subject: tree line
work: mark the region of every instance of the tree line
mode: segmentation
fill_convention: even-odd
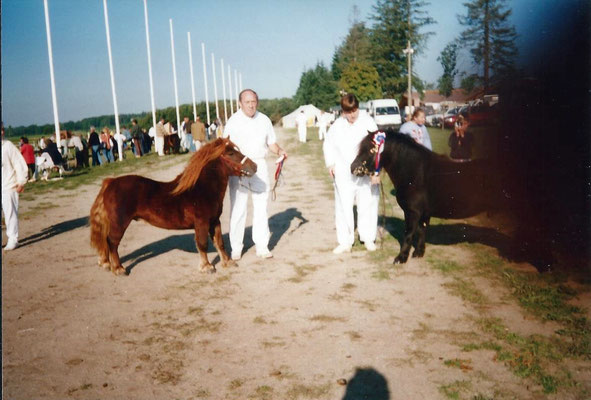
[[[85,132],[89,131],[91,126],[95,126],[99,130],[104,127],[108,127],[113,130],[115,126],[115,114],[105,115],[85,118],[77,121],[71,121],[60,123],[60,129],[72,131],[81,131]],[[270,117],[273,123],[277,123],[282,116],[292,111],[296,106],[293,98],[282,98],[280,99],[261,99],[259,103],[259,110]],[[35,135],[51,136],[55,134],[55,124],[50,124],[38,125],[34,124],[26,126],[11,127],[11,126],[5,127],[5,134],[10,137],[17,137]],[[148,129],[152,126],[152,111],[148,112],[121,114],[119,116],[120,126],[127,126],[131,125],[131,120],[135,118],[141,128]],[[159,119],[161,115],[168,121],[176,125],[176,107],[169,107],[156,110],[156,118]],[[193,108],[192,104],[184,104],[179,106],[179,112],[181,121],[185,115],[193,119]],[[207,115],[205,102],[201,102],[196,105],[197,114],[203,122],[207,122]],[[210,117],[212,121],[215,117],[216,113],[215,102],[209,102]],[[217,105],[220,111],[220,115],[224,115],[223,100]],[[227,110],[229,116],[230,114],[230,107],[227,102]]]
[[[351,24],[346,36],[334,52],[330,68],[320,62],[302,73],[298,89],[294,98],[296,105],[313,104],[325,110],[339,103],[341,92],[355,93],[361,102],[377,98],[394,98],[400,101],[407,88],[408,64],[404,50],[410,41],[415,56],[425,53],[427,41],[435,33],[426,29],[437,22],[425,10],[429,2],[421,0],[378,0],[367,22],[359,20],[357,7],[353,8]],[[412,75],[413,86],[421,95],[426,88],[437,86],[441,94],[449,96],[455,85],[456,77],[461,76],[461,86],[470,92],[475,86],[489,88],[513,70],[513,62],[517,51],[515,45],[516,31],[507,21],[512,11],[505,7],[506,0],[472,0],[464,3],[465,14],[458,14],[458,22],[465,28],[458,37],[444,48],[438,58],[443,68],[443,73],[436,85],[423,81],[413,68]],[[465,71],[458,71],[457,66],[458,55],[464,49],[472,59],[472,65]]]

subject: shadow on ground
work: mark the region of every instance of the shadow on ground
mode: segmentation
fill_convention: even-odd
[[[390,393],[387,381],[384,376],[374,369],[372,368],[357,368],[354,377],[349,382],[347,386],[346,392],[342,400],[360,400],[364,399],[381,400],[390,400]]]
[[[199,266],[199,261],[198,254],[194,239],[194,233],[174,235],[148,244],[128,254],[121,257],[121,263],[132,262],[126,268],[127,275],[139,264],[154,257],[156,257],[174,250],[180,250],[195,254],[195,266]],[[304,224],[308,222],[296,208],[290,208],[272,216],[269,220],[271,235],[269,246],[271,250],[276,246],[284,235],[290,235]],[[254,246],[252,239],[252,227],[250,226],[245,229],[244,244],[244,252]],[[229,238],[227,234],[223,234],[223,240],[226,251],[230,254]],[[208,249],[208,253],[216,251],[211,240],[209,240]],[[219,255],[216,254],[215,258],[209,261],[214,265],[220,262]],[[291,223],[295,220],[300,220],[296,225]]]
[[[88,226],[89,221],[89,217],[86,216],[75,219],[67,221],[62,222],[45,228],[40,232],[29,236],[19,241],[19,247],[24,247],[53,237],[60,234],[65,233],[70,231],[81,227]]]
[[[427,230],[426,243],[434,245],[452,245],[462,243],[478,243],[496,248],[501,256],[512,262],[528,262],[541,272],[547,271],[552,263],[552,256],[547,249],[543,248],[542,242],[522,238],[521,236],[511,237],[491,228],[475,226],[463,223],[430,225]],[[404,235],[405,225],[404,220],[394,217],[386,217],[386,229],[400,244]],[[428,246],[425,253],[429,252]]]

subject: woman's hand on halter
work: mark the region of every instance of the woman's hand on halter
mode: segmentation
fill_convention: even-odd
[[[373,174],[375,175],[371,175],[370,179],[371,185],[379,185],[381,181],[380,176],[379,174]]]

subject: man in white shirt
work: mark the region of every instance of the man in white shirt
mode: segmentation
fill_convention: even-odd
[[[4,139],[4,128],[2,125],[1,132],[2,162],[2,209],[5,215],[6,231],[8,240],[4,250],[8,251],[15,249],[18,245],[18,213],[19,193],[23,192],[28,176],[27,164],[20,152],[13,143]]]
[[[239,96],[240,108],[228,121],[222,137],[229,138],[239,147],[241,152],[257,164],[257,173],[251,177],[243,177],[231,176],[229,182],[229,189],[231,204],[230,227],[229,233],[232,250],[232,259],[239,260],[242,254],[244,233],[247,213],[248,194],[251,193],[253,204],[253,225],[252,234],[257,256],[264,258],[273,257],[268,248],[270,233],[268,224],[267,207],[268,196],[270,188],[268,172],[265,157],[268,149],[280,156],[287,158],[287,154],[276,142],[276,136],[270,119],[265,115],[257,111],[258,101],[258,95],[252,89],[244,89]]]
[[[191,127],[191,123],[189,117],[185,116],[183,121],[181,125],[181,130],[180,130],[182,138],[181,139],[181,146],[186,150],[190,152],[196,152],[195,146],[193,141],[193,137]]]
[[[327,132],[327,129],[330,123],[330,119],[331,115],[326,113],[322,110],[321,109],[321,113],[318,119],[318,125],[319,131],[318,129],[319,140],[323,141],[325,137]]]
[[[300,110],[302,111],[296,116],[296,123],[298,130],[299,141],[303,143],[307,142],[307,118],[304,112],[304,110]]]
[[[358,100],[353,94],[347,94],[341,100],[342,116],[333,123],[326,136],[323,147],[325,159],[325,163],[334,182],[335,192],[335,217],[338,245],[332,252],[336,254],[350,252],[354,241],[354,222],[353,207],[355,199],[357,200],[357,222],[359,236],[368,251],[376,251],[375,241],[377,233],[377,227],[379,194],[379,177],[357,177],[351,174],[350,167],[357,155],[360,143],[367,135],[369,131],[377,131],[378,129],[372,118],[366,113],[360,113]]]

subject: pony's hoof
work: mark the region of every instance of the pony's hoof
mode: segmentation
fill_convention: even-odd
[[[113,274],[118,276],[122,275],[126,275],[126,269],[121,266],[119,266],[112,270]]]
[[[393,264],[402,264],[406,263],[408,257],[404,257],[400,255],[398,255],[394,260]]]
[[[230,267],[238,267],[238,264],[233,260],[229,259],[229,260],[224,263],[223,262],[223,267],[227,268]]]
[[[412,256],[414,258],[422,258],[424,255],[424,251],[420,252],[419,251],[415,251]]]
[[[111,266],[109,262],[99,262],[99,267],[100,267],[108,271],[109,270],[111,269]]]
[[[216,272],[216,270],[214,266],[210,264],[202,266],[201,265],[200,272],[203,273],[208,273],[212,274]]]

